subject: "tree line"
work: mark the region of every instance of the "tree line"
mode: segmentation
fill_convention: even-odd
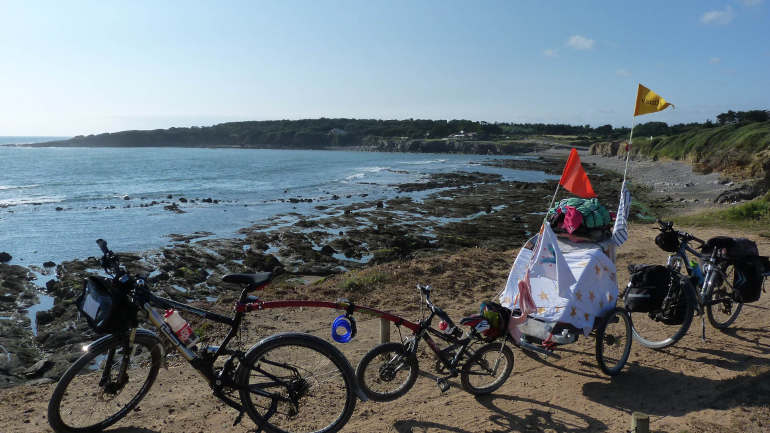
[[[540,135],[573,136],[586,142],[605,140],[623,140],[630,135],[630,127],[615,128],[609,124],[600,126],[533,123],[508,123],[465,120],[441,120],[415,119],[393,120],[330,118],[314,119],[231,122],[205,127],[170,128],[147,131],[127,131],[75,137],[69,140],[45,143],[45,145],[72,146],[159,147],[169,146],[186,147],[236,147],[319,148],[360,146],[372,138],[433,140],[443,139],[453,134],[465,133],[467,139],[495,140],[521,140]],[[634,136],[665,136],[732,123],[755,122],[766,122],[770,117],[769,110],[731,111],[716,116],[717,123],[711,122],[668,125],[664,122],[651,122],[635,125]]]

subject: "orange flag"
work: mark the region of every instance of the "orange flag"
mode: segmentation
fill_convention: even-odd
[[[596,197],[586,173],[582,167],[578,154],[574,147],[571,151],[559,183],[572,193],[584,198],[591,198]]]

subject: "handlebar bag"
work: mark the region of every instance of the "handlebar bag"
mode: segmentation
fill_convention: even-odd
[[[136,313],[139,309],[131,303],[127,296],[114,286],[109,279],[93,277],[87,277],[84,282],[84,289],[76,300],[76,305],[80,314],[84,316],[92,330],[98,334],[111,334],[126,331],[136,320]]]
[[[667,267],[660,265],[630,265],[628,268],[630,275],[629,283],[624,294],[624,308],[632,312],[652,312],[661,308],[664,300],[669,292],[671,281],[671,273]]]

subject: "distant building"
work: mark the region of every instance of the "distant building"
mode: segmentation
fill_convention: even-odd
[[[348,134],[348,132],[338,128],[335,128],[330,131],[331,134],[340,135],[344,135]]]

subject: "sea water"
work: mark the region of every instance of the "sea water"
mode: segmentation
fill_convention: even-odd
[[[386,153],[341,151],[174,148],[33,148],[0,146],[0,249],[13,255],[12,264],[41,266],[43,262],[82,259],[100,254],[95,239],[104,238],[115,251],[143,251],[171,244],[170,235],[210,231],[212,237],[237,237],[239,229],[263,223],[278,215],[287,215],[283,222],[288,224],[300,217],[321,215],[320,205],[332,206],[371,200],[385,200],[398,196],[424,197],[426,192],[398,193],[395,187],[403,182],[419,182],[432,173],[465,171],[501,174],[505,180],[536,181],[558,178],[538,171],[521,171],[481,165],[484,160],[515,157],[466,155]],[[183,213],[163,209],[174,202]],[[309,202],[290,203],[291,198],[313,200]],[[218,204],[200,201],[210,198]],[[164,203],[148,206],[153,201]]]

